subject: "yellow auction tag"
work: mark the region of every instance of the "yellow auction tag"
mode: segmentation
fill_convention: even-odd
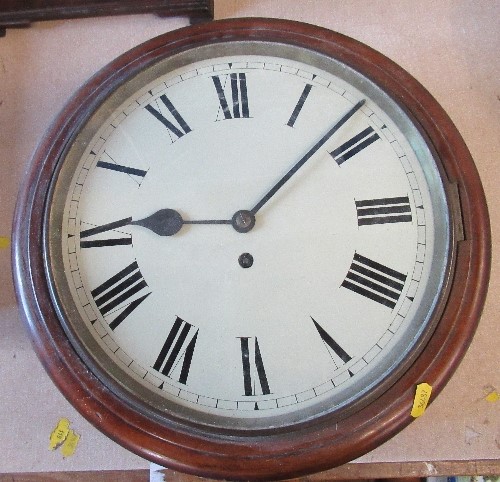
[[[491,402],[496,402],[500,400],[500,394],[496,391],[492,391],[485,397],[486,401]]]
[[[8,237],[0,236],[0,249],[4,249],[9,247],[10,245],[10,240]]]
[[[425,411],[429,402],[431,396],[432,388],[428,383],[422,383],[417,386],[412,409],[411,416],[415,418],[420,417]]]
[[[80,439],[80,435],[75,432],[71,429],[70,429],[66,438],[61,448],[61,453],[65,458],[69,457],[73,455]]]
[[[50,436],[50,440],[49,449],[54,450],[61,446],[64,442],[68,436],[70,429],[70,422],[67,418],[63,418],[59,420],[57,425],[53,431]]]

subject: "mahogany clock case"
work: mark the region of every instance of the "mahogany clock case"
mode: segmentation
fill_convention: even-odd
[[[405,71],[378,52],[350,38],[315,26],[282,20],[258,19],[238,19],[193,26],[157,37],[121,56],[98,73],[79,90],[56,120],[38,147],[20,193],[14,221],[13,264],[16,293],[37,354],[54,382],[70,402],[97,428],[128,449],[150,460],[178,470],[208,477],[238,479],[278,479],[319,471],[343,464],[371,450],[394,435],[412,421],[410,414],[417,383],[428,382],[433,388],[433,398],[440,392],[455,370],[471,342],[485,299],[488,282],[491,252],[488,212],[482,187],[472,159],[460,135],[445,112],[425,89]],[[119,86],[147,67],[166,57],[199,46],[233,41],[275,42],[289,44],[337,59],[364,75],[381,88],[407,113],[424,136],[438,163],[448,199],[451,228],[450,262],[447,278],[429,328],[402,365],[367,397],[338,413],[326,415],[288,430],[275,429],[253,431],[210,430],[145,409],[141,401],[123,393],[123,389],[92,365],[92,360],[72,343],[60,320],[61,312],[55,304],[44,256],[46,218],[52,182],[69,144],[94,111]]]

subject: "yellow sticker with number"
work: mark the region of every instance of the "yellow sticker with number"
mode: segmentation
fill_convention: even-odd
[[[492,391],[485,397],[486,401],[491,402],[495,402],[500,401],[500,393],[496,391]]]
[[[432,387],[426,383],[422,383],[417,386],[412,409],[411,416],[415,418],[420,417],[425,411],[429,402],[432,391]]]
[[[65,458],[69,457],[73,455],[80,439],[80,435],[75,432],[71,429],[70,429],[66,438],[64,442],[61,447],[61,453]]]
[[[61,446],[64,442],[68,436],[70,429],[70,421],[66,418],[61,418],[53,431],[50,436],[50,440],[49,447],[50,450],[54,450]]]
[[[10,245],[10,240],[8,237],[0,236],[0,249],[5,249],[9,247]]]

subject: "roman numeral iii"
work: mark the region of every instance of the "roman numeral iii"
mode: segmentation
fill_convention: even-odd
[[[149,113],[166,127],[172,142],[180,138],[192,130],[165,94],[164,94],[159,97],[160,102],[155,101],[155,107],[151,104],[145,106],[145,108]],[[167,114],[172,120],[167,119]]]
[[[411,209],[408,196],[400,197],[376,199],[355,201],[358,220],[358,226],[379,224],[408,222],[412,221]]]
[[[249,340],[252,338],[246,337],[240,337],[243,373],[244,389],[245,396],[250,396],[255,395],[254,384],[253,378],[257,378],[259,383],[262,394],[266,395],[271,393],[270,390],[264,365],[257,337],[254,338],[253,357],[251,357],[251,348]]]
[[[349,140],[331,152],[330,154],[339,166],[352,157],[360,152],[378,139],[379,137],[372,127],[368,127],[358,134],[354,136]]]
[[[392,309],[395,307],[404,287],[407,276],[359,254],[355,253],[354,257],[348,272],[341,286]]]
[[[224,85],[220,76],[212,76],[212,78],[223,114],[225,119],[242,118],[250,118],[249,110],[246,73],[231,73],[225,78],[226,84],[229,77],[229,82],[231,98],[229,103],[225,93]]]
[[[91,291],[93,297],[97,307],[103,316],[107,315],[112,312],[119,314],[108,324],[113,331],[152,293],[148,292],[148,286],[139,269],[137,262],[135,261],[125,268]],[[140,297],[135,296],[140,294]]]
[[[186,384],[196,344],[198,333],[198,329],[192,325],[177,317],[155,362],[152,368],[170,377],[178,364],[182,361],[182,365],[178,379],[179,383]]]

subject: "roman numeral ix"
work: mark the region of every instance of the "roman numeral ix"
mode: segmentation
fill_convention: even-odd
[[[156,107],[150,104],[145,106],[145,108],[149,113],[166,127],[172,142],[180,138],[192,130],[165,94],[164,94],[159,97],[161,103],[156,100],[155,103]],[[167,112],[170,114],[169,117],[173,118],[172,121],[167,119]]]
[[[186,385],[198,335],[198,329],[183,320],[178,315],[152,368],[163,374],[170,377],[176,366],[182,361],[182,365],[178,380],[178,382]]]
[[[221,108],[225,119],[242,118],[249,118],[250,116],[249,112],[248,97],[246,74],[244,73],[229,73],[231,98],[231,102],[228,102],[220,76],[211,76],[216,90]]]
[[[266,395],[271,393],[268,382],[259,345],[257,338],[256,336],[254,340],[254,353],[253,362],[250,353],[250,345],[249,340],[252,338],[246,337],[240,337],[242,361],[244,385],[244,396],[251,396],[256,394],[253,386],[254,384],[252,378],[252,371],[255,375],[259,382],[262,394]]]
[[[374,129],[370,126],[331,152],[330,154],[339,166],[380,138],[378,134],[374,132]]]
[[[354,257],[348,272],[341,286],[392,309],[395,307],[404,287],[407,276],[359,254],[355,253]]]
[[[108,231],[112,231],[127,225],[133,220],[130,217],[103,225],[80,231],[80,248],[104,247],[108,246],[131,245],[132,243],[132,238],[130,234],[126,237],[114,238],[107,238],[99,237],[96,239],[89,240],[84,238],[89,238],[97,236]]]
[[[408,196],[400,197],[376,199],[355,201],[358,220],[358,226],[379,224],[408,222],[412,221],[411,209]]]
[[[107,315],[112,312],[118,312],[118,315],[109,323],[109,327],[113,330],[117,328],[152,292],[148,292],[138,297],[135,296],[142,292],[147,291],[148,286],[139,269],[137,262],[135,261],[91,291],[92,296],[99,310],[103,316]]]

